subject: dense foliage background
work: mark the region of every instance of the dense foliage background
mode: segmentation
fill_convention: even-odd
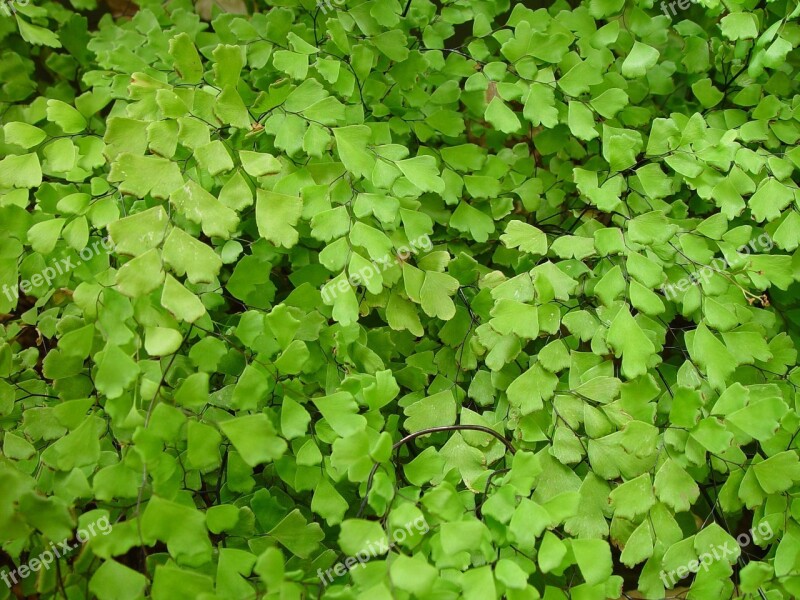
[[[800,192],[799,9],[794,1],[721,0],[554,2],[372,0],[314,5],[308,0],[194,6],[189,2],[5,2],[0,20],[0,391],[0,571],[18,573],[1,598],[387,598],[781,598],[800,597],[800,421],[798,398]],[[72,551],[36,570],[31,562],[58,542],[77,540]],[[80,539],[79,532],[105,517],[111,533]]]

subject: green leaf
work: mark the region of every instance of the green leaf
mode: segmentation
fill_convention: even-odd
[[[629,101],[629,96],[624,90],[616,88],[611,88],[597,96],[592,98],[589,102],[592,108],[605,118],[612,118],[628,105]]]
[[[233,160],[231,158],[223,143],[217,139],[195,149],[195,156],[200,167],[211,175],[215,176],[223,172],[231,170],[234,166]]]
[[[47,135],[44,131],[37,127],[23,122],[10,122],[3,125],[3,132],[6,143],[17,145],[25,149],[29,149],[39,144],[46,139]]]
[[[203,231],[208,237],[215,236],[227,239],[237,228],[239,224],[239,218],[234,211],[224,205],[210,193],[193,181],[189,181],[184,186],[170,194],[169,199],[172,204],[191,221],[201,225]]]
[[[646,519],[636,528],[627,540],[620,556],[622,563],[631,568],[637,564],[643,562],[652,556],[654,550],[650,524]]]
[[[74,134],[82,132],[87,126],[86,120],[77,109],[59,100],[51,99],[47,101],[47,106],[46,110],[47,120],[58,125],[65,134]]]
[[[651,341],[630,313],[627,307],[623,306],[618,311],[608,330],[607,337],[608,344],[614,349],[617,357],[622,357],[622,372],[627,378],[632,379],[646,373],[650,359],[655,353],[655,347]]]
[[[594,539],[574,539],[571,544],[571,548],[581,572],[585,580],[589,584],[595,584],[607,581],[612,574],[613,567],[610,547],[606,541]]]
[[[698,498],[700,491],[696,483],[688,473],[674,460],[668,459],[659,469],[655,477],[654,484],[656,495],[660,501],[668,505],[677,512],[687,511]]]
[[[133,256],[138,256],[160,245],[170,227],[170,223],[167,214],[161,205],[135,214],[109,224],[108,230],[116,252]]]
[[[320,541],[325,537],[318,523],[307,523],[299,510],[295,509],[279,522],[268,534],[277,540],[291,552],[302,558],[308,557],[318,546]]]
[[[218,96],[214,107],[214,111],[217,117],[224,123],[240,129],[250,129],[251,125],[251,118],[247,109],[241,97],[233,85],[227,85]]]
[[[78,427],[47,448],[41,455],[42,461],[52,469],[63,471],[70,471],[75,468],[96,465],[100,455],[100,446],[96,420],[91,417],[86,417]],[[126,365],[119,363],[118,368],[123,369]],[[99,380],[97,384],[99,391],[102,387]],[[117,380],[122,380],[126,376],[122,374]],[[108,361],[108,349],[105,356]],[[98,379],[101,374],[98,370]],[[105,380],[103,384],[105,388]]]
[[[446,274],[426,270],[420,291],[420,303],[425,313],[429,316],[448,321],[455,315],[455,304],[451,298],[459,288],[458,280]]]
[[[584,140],[592,140],[600,135],[595,126],[594,115],[589,107],[580,102],[570,101],[568,109],[568,122],[570,130],[577,138]]]
[[[794,199],[794,195],[790,189],[773,178],[768,178],[758,189],[755,194],[751,197],[748,203],[754,217],[758,222],[762,222],[766,220],[772,221],[780,217],[781,213]]]
[[[190,323],[193,323],[205,314],[206,310],[199,298],[186,288],[171,275],[167,274],[165,278],[164,285],[161,296],[161,305],[168,310],[176,317]]]
[[[521,124],[516,114],[496,95],[488,105],[485,112],[484,117],[492,126],[506,134],[513,133],[520,129]]]
[[[370,137],[370,129],[363,125],[355,125],[346,127],[334,128],[333,132],[339,157],[347,170],[358,177],[369,178],[375,165],[375,159],[367,151],[367,147]]]
[[[339,544],[343,551],[350,556],[355,556],[361,552],[365,552],[370,556],[380,556],[388,550],[388,542],[387,535],[379,523],[362,519],[347,519],[341,523],[339,538]]]
[[[720,21],[720,25],[723,36],[730,40],[751,39],[757,37],[759,32],[755,15],[747,12],[734,12],[724,16]]]
[[[473,206],[465,202],[461,202],[451,216],[450,221],[450,225],[454,228],[465,233],[469,233],[474,240],[478,242],[485,242],[495,230],[495,225],[491,217]]]
[[[796,453],[792,451],[783,451],[751,467],[762,490],[767,494],[774,494],[784,492],[800,479],[800,462]]]
[[[259,177],[265,175],[279,173],[281,169],[281,163],[275,157],[268,153],[261,153],[246,151],[239,151],[239,157],[245,171],[250,175],[254,177]]]
[[[221,87],[230,86],[236,86],[240,78],[240,75],[243,64],[243,56],[242,49],[238,46],[234,45],[220,44],[214,50],[212,54],[215,63],[213,67],[215,78],[217,85]]]
[[[425,597],[432,589],[438,577],[438,570],[419,555],[412,557],[401,555],[391,563],[390,574],[393,585],[399,589],[420,597]],[[507,570],[511,571],[514,567],[508,567]],[[509,561],[512,565],[517,566]]]
[[[189,235],[181,229],[176,227],[171,230],[164,243],[162,253],[163,261],[179,276],[186,275],[190,283],[212,283],[219,273],[222,266],[222,260],[210,247]]]
[[[559,569],[562,565],[566,557],[568,549],[564,543],[551,532],[548,530],[545,534],[538,553],[538,562],[540,570],[544,573],[548,573]]]
[[[134,298],[146,295],[161,286],[164,280],[165,274],[163,270],[160,253],[155,249],[151,249],[123,265],[117,273],[116,286],[121,293]]]
[[[279,50],[274,53],[274,64],[275,68],[283,72],[297,80],[304,80],[308,71],[308,56],[295,52],[284,50]]]
[[[439,170],[436,164],[436,160],[431,156],[419,156],[399,161],[396,164],[406,178],[416,187],[425,192],[432,192],[441,194],[445,188],[444,183],[439,174]]]
[[[146,330],[145,345],[145,350],[152,356],[162,356],[174,354],[180,348],[183,338],[179,331],[173,329],[161,327],[151,327]]]
[[[335,394],[313,399],[314,403],[330,427],[339,435],[343,437],[349,436],[363,430],[367,422],[364,416],[358,414],[358,406],[354,398],[346,392],[339,392]]]
[[[277,460],[286,450],[286,442],[279,438],[267,415],[260,413],[234,418],[220,423],[221,430],[231,442],[246,463],[252,467],[262,463],[267,463]]]
[[[659,51],[648,45],[638,41],[635,41],[632,48],[623,63],[621,69],[622,75],[629,79],[633,79],[645,76],[648,70],[653,68],[657,63],[659,56]]]
[[[504,234],[499,237],[507,247],[516,248],[528,253],[538,255],[544,255],[547,251],[547,240],[546,236],[542,231],[535,227],[517,220],[513,220],[508,223]]]
[[[692,336],[692,342],[689,346],[689,353],[705,371],[712,386],[719,390],[724,390],[726,380],[734,371],[736,367],[736,361],[725,345],[714,336],[702,322]]]
[[[110,398],[118,397],[133,384],[140,372],[139,365],[132,358],[116,345],[109,344],[96,356],[97,370],[94,379],[97,389],[102,393]]]
[[[166,500],[154,495],[148,503],[141,518],[141,534],[146,542],[153,545],[157,540],[165,542],[170,555],[180,564],[197,567],[210,562],[212,547],[207,533],[204,514],[193,507]]]
[[[514,380],[507,390],[508,399],[511,404],[520,410],[523,415],[543,408],[543,401],[552,397],[558,380],[554,375],[546,371],[537,363]]]
[[[108,178],[110,182],[120,182],[119,188],[121,192],[143,198],[149,194],[156,198],[167,199],[174,192],[185,184],[178,165],[164,158],[149,156],[137,156],[127,153],[121,153],[112,164]]]
[[[640,515],[646,514],[656,501],[653,491],[653,486],[649,474],[643,474],[636,478],[621,484],[612,490],[609,497],[615,516],[620,518],[633,519]]]
[[[190,421],[187,430],[187,457],[192,467],[202,470],[210,470],[219,466],[221,460],[219,449],[222,437],[217,430],[210,426],[196,421]]]
[[[47,46],[51,48],[61,48],[62,46],[57,35],[53,32],[45,28],[30,23],[20,17],[18,13],[14,15],[18,26],[20,34],[25,41],[31,44]]]
[[[538,312],[536,306],[521,303],[510,299],[504,298],[499,300],[490,313],[492,317],[490,323],[497,332],[506,335],[513,333],[522,338],[535,339],[539,333]]]
[[[106,560],[94,573],[89,582],[89,591],[100,600],[135,600],[143,595],[148,582],[145,576],[132,569],[113,560]]]
[[[428,428],[454,424],[456,419],[456,405],[452,392],[444,391],[421,399],[405,408],[404,413],[407,417],[404,423],[405,430],[413,432]]]
[[[295,227],[300,217],[303,207],[301,198],[275,192],[257,189],[256,218],[259,234],[277,246],[292,248],[298,241],[298,233]]]
[[[7,188],[29,188],[38,187],[42,182],[42,171],[38,156],[34,153],[16,156],[14,155],[7,156],[0,161],[0,187]]]
[[[185,83],[195,84],[201,82],[204,70],[200,57],[194,44],[189,36],[185,31],[170,39],[169,46],[169,52],[174,61],[174,69]]]

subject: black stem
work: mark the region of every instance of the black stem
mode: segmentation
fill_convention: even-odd
[[[478,425],[448,425],[428,428],[412,433],[406,436],[393,445],[392,452],[393,453],[407,443],[419,437],[430,434],[439,432],[469,430],[474,431],[478,431],[489,434],[501,441],[512,455],[515,454],[516,450],[510,441],[500,434],[493,430],[487,427]],[[360,518],[365,508],[374,477],[381,463],[376,462],[371,469],[368,479],[364,496],[357,514],[357,518]]]

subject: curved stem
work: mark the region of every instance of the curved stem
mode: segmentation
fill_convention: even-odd
[[[404,437],[392,446],[392,453],[409,442],[419,437],[434,433],[449,431],[459,431],[463,430],[478,431],[491,435],[502,442],[508,451],[514,456],[516,450],[509,440],[495,431],[487,427],[478,425],[448,425],[428,428],[412,433]],[[371,469],[367,482],[366,490],[357,514],[357,518],[360,518],[366,506],[368,499],[369,492],[372,486],[374,477],[381,463],[376,462]]]

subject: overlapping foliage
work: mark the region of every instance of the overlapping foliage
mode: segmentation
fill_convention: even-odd
[[[368,0],[333,9],[291,0],[256,6],[252,15],[215,13],[206,23],[188,1],[142,2],[133,18],[100,17],[92,2],[28,4],[0,23],[0,286],[0,432],[0,562],[13,569],[101,514],[110,517],[114,529],[0,596],[131,598],[504,598],[731,597],[791,598],[800,595],[800,474],[797,401],[800,252],[798,28],[796,3],[702,0],[671,19],[649,1],[589,0],[579,5]],[[421,517],[430,526],[324,587],[317,573]],[[663,576],[761,523],[775,532],[666,589]],[[392,449],[407,433],[463,424],[416,438]],[[431,249],[397,255],[423,238]]]

